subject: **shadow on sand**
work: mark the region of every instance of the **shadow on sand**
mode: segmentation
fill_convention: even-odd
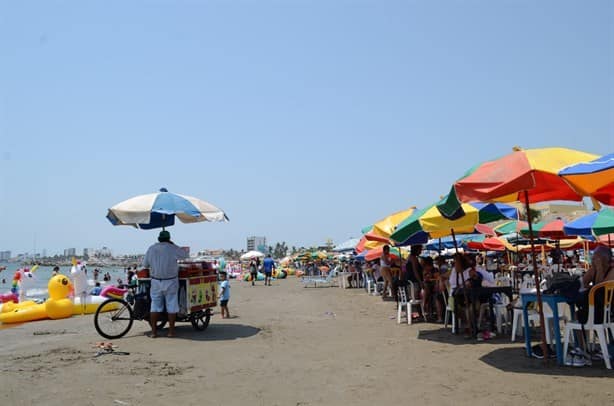
[[[603,361],[593,361],[593,365],[588,367],[576,367],[558,366],[555,359],[550,359],[545,365],[543,359],[530,358],[526,356],[523,339],[516,343],[511,343],[508,335],[499,336],[494,339],[484,342],[479,342],[475,339],[466,339],[462,335],[453,335],[449,329],[442,328],[434,330],[421,330],[418,334],[418,339],[428,341],[451,345],[477,345],[484,346],[486,350],[492,347],[491,351],[479,358],[484,363],[505,372],[554,376],[577,376],[593,378],[614,377],[614,370],[606,370]]]
[[[256,327],[240,324],[219,324],[211,323],[205,331],[195,331],[190,324],[177,324],[176,329],[177,339],[182,339],[198,341],[221,341],[232,340],[251,337],[259,333],[261,329]]]
[[[463,334],[452,334],[450,328],[445,328],[441,327],[443,328],[432,330],[420,330],[417,338],[421,340],[429,341],[446,344],[455,345],[460,345],[477,344],[476,338],[470,339],[465,339]],[[503,342],[498,336],[497,338],[487,342],[490,343],[495,342],[493,343]]]
[[[579,367],[558,366],[555,359],[548,360],[546,365],[542,359],[528,358],[526,355],[524,345],[520,347],[513,347],[499,348],[481,357],[481,361],[502,371],[507,372],[553,376],[578,376],[591,378],[614,377],[614,370],[607,370],[603,361],[593,361],[593,366]]]

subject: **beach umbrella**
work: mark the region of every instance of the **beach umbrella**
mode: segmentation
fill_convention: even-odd
[[[370,250],[368,250],[364,256],[365,261],[370,261],[378,259],[382,257],[383,253],[383,246]],[[399,248],[395,247],[391,247],[390,250],[390,255],[394,257],[399,258],[402,256],[402,252]]]
[[[416,209],[416,207],[412,207],[392,214],[373,224],[372,229],[370,232],[371,233],[378,236],[384,237],[388,239],[393,232],[395,231],[395,227],[402,221],[411,215]],[[364,234],[368,235],[369,233]]]
[[[590,196],[597,200],[610,206],[614,205],[614,153],[592,160],[589,162],[575,164],[560,170],[559,175],[580,194],[586,196]]]
[[[531,228],[532,228],[533,237],[538,237],[552,239],[563,239],[566,237],[566,233],[564,231],[565,222],[559,218],[552,221],[544,221],[533,224]],[[520,230],[521,234],[525,236],[529,236],[530,232],[528,224]]]
[[[462,242],[468,247],[466,248],[482,251],[504,251],[509,248],[509,243],[498,237],[493,237],[485,235],[478,235],[467,238]]]
[[[558,174],[562,169],[575,164],[596,159],[596,155],[564,148],[547,148],[523,150],[519,148],[514,148],[513,152],[497,159],[483,163],[473,167],[461,178],[453,184],[452,190],[447,199],[438,206],[439,210],[447,216],[454,216],[462,207],[460,202],[483,201],[506,202],[520,201],[524,203],[528,218],[533,266],[536,287],[540,287],[540,279],[534,247],[531,219],[530,203],[553,200],[581,201],[583,197],[562,178]],[[537,299],[540,318],[543,352],[547,353],[545,338],[545,324],[542,308],[541,291],[537,288]]]
[[[254,251],[249,251],[246,253],[240,256],[240,260],[250,260],[256,258],[260,258],[264,257],[264,254],[258,251],[252,250]]]
[[[147,194],[134,197],[119,203],[108,209],[107,218],[113,225],[127,225],[143,229],[163,228],[173,225],[176,217],[183,223],[191,223],[208,221],[213,222],[219,222],[228,221],[228,217],[222,210],[207,202],[194,197],[172,193],[163,188],[157,193]]]
[[[353,251],[356,247],[360,241],[360,239],[356,238],[351,238],[339,244],[333,248],[333,252],[338,252]]]
[[[520,230],[525,227],[528,227],[528,223],[526,221],[516,220],[507,221],[496,226],[492,228],[497,235],[505,235],[513,233],[520,233]]]
[[[460,208],[460,203],[476,201],[489,202],[510,202],[519,201],[525,203],[530,203],[555,200],[581,201],[583,196],[574,189],[558,174],[562,169],[577,163],[589,161],[595,159],[596,155],[564,148],[547,148],[523,150],[519,148],[514,148],[513,152],[500,158],[477,165],[472,168],[461,178],[453,184],[452,191],[445,200],[437,206],[445,216],[452,217]]]
[[[564,226],[564,231],[567,235],[588,236],[594,235],[595,236],[600,236],[614,233],[614,210],[609,208],[603,208],[602,210],[580,217]]]
[[[518,218],[518,210],[515,208],[506,204],[494,203],[475,203],[470,203],[462,204],[463,215],[454,219],[449,219],[442,215],[435,204],[416,211],[397,226],[395,231],[391,236],[391,240],[395,241],[397,245],[408,245],[415,236],[425,234],[430,238],[438,238],[463,233],[480,233],[475,227],[479,224],[489,223],[497,220]]]

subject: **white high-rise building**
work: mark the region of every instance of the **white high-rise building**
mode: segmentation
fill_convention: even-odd
[[[266,246],[266,237],[262,236],[252,236],[247,238],[247,251],[252,251],[254,250],[259,251],[265,253],[267,247]]]

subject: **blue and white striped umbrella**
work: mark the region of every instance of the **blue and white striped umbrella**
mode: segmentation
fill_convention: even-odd
[[[226,214],[220,209],[205,201],[192,197],[168,192],[164,187],[159,191],[161,192],[137,196],[119,203],[108,210],[107,219],[114,225],[128,225],[143,229],[151,229],[170,226],[175,223],[175,216],[183,223],[191,223],[207,221],[214,222],[221,222],[228,221]]]

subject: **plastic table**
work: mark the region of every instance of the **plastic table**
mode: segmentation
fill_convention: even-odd
[[[558,303],[568,303],[570,306],[572,316],[574,313],[574,308],[573,304],[567,302],[566,298],[560,295],[544,294],[542,292],[542,303],[547,303],[550,307],[553,313],[554,336],[556,345],[556,349],[557,361],[559,365],[563,365],[563,353],[561,341],[560,324],[558,309]],[[529,328],[528,307],[529,303],[537,302],[537,293],[522,293],[521,296],[523,313],[524,329],[525,344],[527,356],[532,357],[531,341]]]

